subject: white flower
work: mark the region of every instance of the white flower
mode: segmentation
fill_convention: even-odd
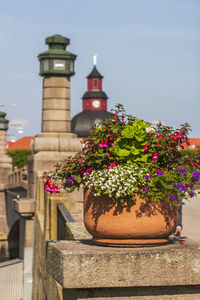
[[[151,127],[147,128],[146,127],[146,132],[156,131],[155,130],[155,129]]]

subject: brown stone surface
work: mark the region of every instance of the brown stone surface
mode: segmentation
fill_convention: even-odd
[[[48,88],[44,88],[43,93],[43,99],[54,98],[62,98],[66,99],[66,98],[70,99],[70,90],[69,88],[57,87],[59,88],[55,87],[46,87]]]
[[[55,153],[53,157],[51,152],[50,154],[45,153],[45,155],[50,155],[49,159],[44,157],[45,160],[51,160],[51,159],[60,161],[58,160],[65,159],[68,155],[67,151],[68,152],[76,152],[81,150],[82,148],[81,139],[69,138],[45,137],[44,138],[40,137],[36,137],[32,147],[33,152],[36,153],[42,151],[47,151],[52,152],[52,151],[56,152],[60,152],[59,153]],[[63,152],[65,154],[64,155],[60,153]],[[73,153],[70,154],[73,155]]]
[[[58,122],[63,121],[70,121],[70,112],[62,109],[56,108],[58,109],[48,109],[43,110],[43,122],[47,120],[58,121]]]
[[[89,234],[85,228],[83,223],[81,222],[67,222],[66,225],[66,231],[67,240],[74,240],[87,239],[91,239],[91,235]]]
[[[175,244],[170,244],[161,247],[143,248],[115,248],[95,246],[90,240],[84,241],[70,241],[50,242],[48,246],[47,259],[47,264],[48,272],[65,288],[88,288],[111,287],[130,287],[149,286],[200,285],[200,244],[189,240],[182,245],[178,242]]]
[[[34,213],[35,207],[34,209],[35,203],[36,202],[32,199],[22,200],[24,199],[16,200],[18,199],[13,199],[14,203],[14,207],[15,211],[21,215],[22,216],[32,216]]]
[[[6,142],[7,138],[6,131],[2,130],[0,130],[0,155],[2,155],[6,154]]]
[[[52,77],[48,77],[44,78],[43,82],[43,86],[46,87],[70,87],[70,82],[69,78],[65,77],[56,77],[50,76]]]
[[[60,193],[60,194],[51,196],[50,194],[45,194],[42,182],[38,180],[36,198],[35,213],[34,250],[33,273],[33,300],[40,300],[44,299],[53,300],[62,300],[62,286],[57,282],[55,280],[46,270],[46,240],[57,239],[57,203],[64,203],[68,210],[75,209],[74,203],[78,197],[82,196],[82,193],[77,191],[74,193],[69,194],[65,193]],[[36,173],[39,175],[39,172]]]
[[[54,120],[46,121],[44,120],[42,124],[42,132],[53,132],[57,133],[62,132],[70,132],[71,130],[71,123],[70,121],[66,121]]]
[[[57,109],[59,105],[59,109],[68,110],[70,110],[70,100],[66,99],[43,99],[43,109]]]

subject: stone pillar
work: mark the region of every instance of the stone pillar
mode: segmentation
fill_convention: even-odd
[[[16,211],[20,216],[20,245],[19,254],[21,259],[23,259],[24,263],[24,295],[26,295],[26,299],[31,299],[32,291],[32,271],[33,249],[33,218],[35,210],[35,201],[32,199],[13,199],[15,212]]]
[[[6,189],[6,186],[9,182],[9,175],[12,171],[12,160],[7,154],[6,143],[7,145],[7,137],[6,133],[8,128],[8,120],[5,119],[6,113],[2,112],[0,112],[0,260],[8,257],[8,228],[7,224],[6,203],[6,197],[5,193]]]
[[[70,104],[70,79],[66,77],[58,77],[52,76],[43,79],[43,94],[42,117],[42,133],[67,133],[71,132]]]
[[[5,185],[9,183],[9,179],[8,175],[12,172],[12,159],[7,155],[7,151],[6,147],[7,143],[7,139],[6,130],[8,129],[3,130],[2,131],[0,127],[0,187],[4,188],[4,184]],[[1,118],[0,120],[0,126],[1,124]],[[1,111],[0,113],[1,115]]]
[[[71,133],[70,100],[70,77],[74,75],[74,61],[77,56],[65,50],[70,41],[68,38],[58,35],[54,35],[46,38],[46,43],[49,47],[49,50],[39,54],[38,58],[40,62],[40,75],[44,77],[43,82],[42,120],[41,133],[37,135],[31,145],[31,154],[28,159],[28,194],[31,198],[35,198],[36,182],[36,177],[44,172],[53,168],[58,162],[62,161],[68,157],[74,155],[77,151],[81,150],[81,143],[76,134]]]
[[[0,130],[0,158],[3,154],[5,156],[7,151],[6,150],[6,144],[7,140],[6,131],[4,130]]]

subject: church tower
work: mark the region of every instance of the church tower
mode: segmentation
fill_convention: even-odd
[[[90,110],[108,111],[107,110],[107,100],[108,98],[105,92],[102,91],[102,81],[103,77],[98,71],[95,65],[94,66],[92,72],[87,76],[88,82],[88,89],[84,94],[82,98],[83,100],[83,111]]]
[[[75,116],[73,118],[71,122],[72,133],[78,134],[78,137],[87,137],[91,128],[95,123],[97,124],[102,122],[106,119],[114,118],[110,112],[107,112],[107,100],[108,98],[106,94],[102,89],[102,82],[103,76],[99,72],[96,67],[96,56],[93,56],[94,64],[93,68],[91,72],[87,77],[87,85],[88,89],[84,94],[82,98],[83,104],[82,102],[83,111]]]

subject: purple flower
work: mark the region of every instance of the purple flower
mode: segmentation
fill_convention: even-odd
[[[71,176],[67,178],[67,182],[68,182],[72,180],[73,182],[75,180],[74,176]]]
[[[182,174],[187,175],[187,171],[184,169],[180,167],[179,168],[178,166],[177,171],[180,175]]]
[[[193,196],[194,198],[194,192],[193,191],[189,191],[188,193],[192,199]]]
[[[144,191],[148,191],[150,189],[147,187],[142,187],[143,192]]]
[[[193,172],[192,176],[193,174],[193,179],[196,180],[198,180],[200,175],[199,176],[199,172],[197,170],[193,170],[196,172]]]
[[[180,182],[176,184],[174,182],[174,187],[175,185],[176,189],[180,189],[182,191],[186,191],[187,190],[185,186],[181,183]]]
[[[146,175],[145,179],[148,180],[150,180],[151,175],[152,176],[149,172],[149,175]]]
[[[173,201],[174,199],[175,201],[175,198],[172,194],[171,196],[170,194],[169,199]]]
[[[156,173],[160,176],[163,176],[163,171],[160,170]]]

